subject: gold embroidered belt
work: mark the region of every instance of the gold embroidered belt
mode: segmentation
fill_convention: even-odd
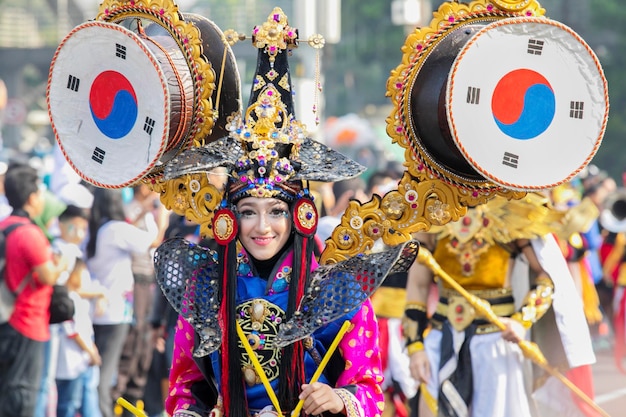
[[[476,324],[476,334],[484,334],[496,332],[501,330],[497,326],[489,322],[482,316],[478,314],[467,300],[461,294],[449,289],[443,289],[440,294],[440,298],[436,310],[431,319],[431,328],[441,330],[444,322],[448,321],[453,328],[458,331],[462,331],[471,324]],[[473,290],[468,292],[488,302],[496,315],[500,317],[510,317],[515,311],[514,301],[511,289],[506,289]]]

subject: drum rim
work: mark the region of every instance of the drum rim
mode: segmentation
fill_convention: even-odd
[[[166,148],[169,136],[170,114],[170,108],[169,91],[167,87],[167,81],[153,53],[143,43],[137,34],[117,24],[100,21],[89,21],[75,27],[70,33],[66,35],[57,48],[50,65],[46,94],[47,107],[52,129],[57,143],[63,155],[68,163],[77,174],[86,181],[96,186],[103,188],[123,188],[137,182],[153,170],[158,163]],[[108,29],[112,29],[123,33],[128,36],[144,51],[156,70],[161,82],[161,86],[166,97],[164,105],[164,125],[158,150],[154,157],[141,172],[132,178],[119,183],[104,183],[102,178],[94,178],[93,175],[88,175],[77,167],[76,161],[70,158],[68,150],[63,144],[57,129],[57,123],[55,123],[50,95],[52,83],[52,75],[61,50],[68,40],[78,32],[89,27],[100,27]]]
[[[168,31],[178,44],[181,51],[186,57],[187,63],[192,74],[194,86],[194,104],[189,136],[182,142],[186,142],[180,149],[204,145],[204,138],[211,133],[215,125],[217,116],[212,97],[213,93],[216,89],[215,81],[217,77],[212,62],[204,55],[200,30],[191,22],[185,21],[184,14],[180,13],[178,7],[174,2],[162,1],[159,7],[151,7],[151,4],[145,5],[141,2],[123,3],[118,0],[106,0],[101,3],[96,20],[104,21],[116,24],[128,18],[134,18],[138,17],[149,20],[161,26]]]

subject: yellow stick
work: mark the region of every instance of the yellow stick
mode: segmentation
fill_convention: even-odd
[[[217,93],[216,98],[215,111],[219,113],[219,107],[221,95],[221,89],[223,82],[223,77],[226,63],[226,59],[229,46],[227,42],[224,42],[224,50],[220,72],[220,77],[219,79]]]
[[[422,246],[419,250],[418,255],[418,261],[424,265],[429,267],[432,271],[466,299],[478,313],[500,329],[505,330],[506,326],[493,311],[489,302],[478,297],[470,293],[466,290],[441,268],[432,255],[427,249]],[[531,341],[522,340],[518,344],[524,356],[528,358],[560,381],[576,395],[600,414],[605,417],[611,417],[605,411],[554,367],[550,366],[545,357],[537,345]]]
[[[140,417],[148,417],[148,416],[145,412],[134,406],[128,401],[122,397],[119,397],[116,401],[119,405],[125,408],[135,416]]]
[[[264,386],[273,405],[278,415],[282,415],[282,413],[277,397],[276,397],[273,389],[270,384],[264,371],[249,343],[238,321],[236,324],[237,328],[237,332],[238,336],[242,343],[261,381]]]
[[[436,401],[430,392],[429,392],[425,383],[421,383],[420,386],[420,394],[429,410],[432,412],[433,416],[437,415],[438,410],[437,399]]]
[[[343,324],[323,358],[318,367],[314,373],[309,383],[310,384],[316,382],[319,378],[339,343],[342,340],[350,325],[350,321],[346,320]],[[304,400],[300,399],[290,417],[296,417],[300,412],[303,406]]]

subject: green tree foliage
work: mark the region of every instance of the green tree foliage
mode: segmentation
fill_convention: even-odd
[[[626,80],[624,76],[624,68],[626,68],[626,25],[626,6],[622,0],[590,0],[592,30],[589,36],[589,43],[597,53],[602,64],[609,87],[610,113],[606,133],[602,144],[594,161],[597,165],[606,170],[621,184],[622,175],[626,170]]]
[[[401,48],[406,37],[403,27],[393,25],[391,21],[391,9],[390,2],[386,0],[378,1],[342,0],[342,37],[340,43],[335,45],[328,45],[324,48],[323,63],[324,83],[326,91],[326,116],[338,116],[353,112],[358,113],[368,105],[386,105],[390,102],[386,95],[386,83],[391,71],[400,63],[402,55]]]
[[[626,136],[626,82],[623,76],[623,70],[626,64],[626,57],[623,53],[626,49],[626,5],[623,0],[539,0],[541,4],[546,10],[546,16],[569,26],[585,40],[595,52],[599,59],[608,82],[609,90],[610,111],[608,123],[605,135],[601,145],[594,159],[593,163],[604,169],[621,184],[621,177],[626,168],[626,148],[623,143]]]

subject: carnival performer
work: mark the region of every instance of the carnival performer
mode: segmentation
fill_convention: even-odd
[[[297,31],[289,26],[283,11],[276,7],[265,23],[254,30],[253,43],[259,50],[257,71],[248,108],[243,118],[239,117],[230,123],[230,136],[200,148],[190,149],[171,161],[165,169],[165,178],[180,178],[184,175],[209,172],[217,166],[228,167],[230,178],[218,210],[212,213],[213,236],[221,248],[214,252],[178,239],[168,240],[158,248],[155,259],[157,278],[167,299],[179,313],[166,409],[173,416],[242,416],[314,415],[379,416],[382,412],[382,381],[377,328],[373,309],[367,299],[388,273],[406,271],[416,256],[418,244],[412,241],[382,253],[362,255],[336,264],[318,267],[312,253],[318,216],[307,186],[307,181],[336,181],[359,175],[364,168],[308,137],[294,115],[287,60],[287,51],[296,45]]]
[[[470,303],[443,280],[439,280],[439,304],[431,319],[427,316],[426,303],[434,273],[426,266],[416,262],[409,273],[404,327],[413,376],[421,382],[419,415],[458,416],[499,416],[528,417],[536,414],[538,409],[531,387],[527,363],[517,343],[529,337],[529,328],[533,330],[533,339],[541,339],[554,348],[543,352],[551,364],[570,368],[591,363],[595,360],[586,327],[579,328],[584,319],[580,297],[575,297],[575,289],[560,249],[549,231],[554,220],[551,210],[545,206],[547,199],[537,194],[530,194],[522,201],[508,201],[499,197],[484,205],[469,210],[465,218],[419,237],[422,244],[430,249],[435,260],[450,277],[473,295],[489,302],[494,312],[507,327],[503,331],[483,317],[479,317]],[[558,325],[558,331],[552,327],[547,324]],[[552,411],[556,405],[548,404]]]
[[[603,318],[599,303],[599,298],[594,283],[589,253],[594,249],[594,242],[589,238],[592,228],[596,226],[599,215],[598,209],[590,198],[583,198],[575,183],[569,182],[553,188],[550,192],[550,197],[555,208],[562,210],[568,210],[567,226],[560,232],[555,235],[567,262],[578,293],[582,298],[585,316],[589,325],[594,326],[600,324]]]
[[[623,361],[626,354],[626,188],[619,188],[605,200],[605,207],[601,212],[600,222],[606,234],[601,250],[601,256],[605,281],[607,286],[612,289],[612,321],[615,337],[613,349],[614,358],[616,366],[622,373],[626,373]]]

